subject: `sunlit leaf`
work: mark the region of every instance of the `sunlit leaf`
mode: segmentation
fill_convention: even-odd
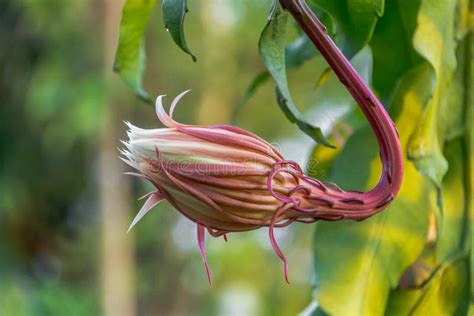
[[[171,35],[173,40],[183,51],[191,56],[193,61],[196,62],[196,58],[190,50],[186,42],[184,31],[184,25],[185,15],[188,11],[187,6],[187,0],[163,0],[162,5],[163,16],[165,27]]]
[[[142,89],[142,77],[144,72],[145,66],[144,36],[148,20],[155,4],[155,0],[127,0],[122,11],[122,18],[120,26],[119,42],[114,63],[114,71],[117,72],[127,85],[136,92],[137,96],[151,103],[149,95]]]
[[[327,140],[319,127],[314,126],[305,120],[297,108],[293,101],[289,90],[286,71],[285,53],[285,39],[287,19],[287,13],[281,7],[279,3],[275,3],[270,16],[269,20],[262,33],[259,42],[259,51],[268,70],[276,82],[277,88],[277,100],[280,107],[286,116],[291,122],[296,124],[302,131],[311,137],[317,142],[330,147],[334,147]]]
[[[415,47],[418,53],[429,62],[432,67],[435,80],[435,89],[431,100],[416,131],[410,140],[408,154],[410,159],[413,160],[418,169],[426,176],[440,189],[443,176],[447,173],[448,165],[446,160],[442,153],[444,140],[445,116],[441,111],[441,105],[446,97],[447,90],[452,79],[456,68],[456,61],[455,22],[457,1],[453,0],[440,1],[436,0],[422,0],[416,30],[413,41]]]
[[[386,310],[385,315],[390,316],[394,316],[415,315],[419,316],[430,315],[467,315],[469,291],[468,284],[468,260],[464,257],[459,257],[442,264],[439,268],[429,280],[421,289],[405,290],[397,290],[393,292]]]

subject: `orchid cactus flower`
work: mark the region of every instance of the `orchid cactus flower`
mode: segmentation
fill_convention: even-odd
[[[173,110],[186,91],[176,97],[172,103],[169,115],[165,110],[162,102],[164,96],[159,96],[156,101],[156,112],[159,120],[167,127],[147,130],[136,127],[129,123],[128,141],[122,143],[127,147],[122,152],[124,161],[140,173],[128,173],[149,180],[157,189],[147,195],[147,200],[130,225],[129,230],[150,210],[165,198],[182,214],[197,224],[197,240],[210,282],[210,274],[205,255],[204,238],[206,229],[212,236],[225,236],[230,232],[239,232],[252,230],[265,226],[269,227],[269,237],[274,250],[284,263],[285,280],[288,280],[286,260],[275,240],[273,231],[275,227],[283,227],[295,222],[311,223],[318,220],[361,219],[365,218],[387,205],[394,197],[389,194],[385,200],[374,199],[359,192],[345,192],[332,183],[325,183],[305,175],[299,165],[293,161],[287,160],[268,142],[253,134],[233,126],[197,126],[178,123],[172,118]]]
[[[334,184],[307,177],[297,163],[286,159],[269,143],[256,135],[233,126],[222,125],[214,126],[197,126],[178,123],[172,117],[175,107],[186,91],[177,96],[173,101],[168,114],[163,107],[163,95],[156,98],[156,112],[159,120],[167,127],[147,130],[136,127],[129,123],[128,140],[124,142],[126,149],[122,150],[123,160],[139,172],[130,174],[150,181],[156,189],[145,196],[147,200],[130,225],[130,229],[148,212],[162,200],[166,198],[180,213],[197,224],[197,240],[209,280],[211,280],[205,254],[204,241],[206,231],[212,235],[226,237],[226,233],[247,231],[265,227],[269,227],[269,238],[274,250],[283,262],[285,279],[288,283],[287,262],[274,237],[274,228],[286,226],[294,222],[310,223],[320,220],[332,221],[345,219],[363,220],[381,211],[392,201],[400,189],[403,173],[403,161],[396,127],[377,98],[328,36],[324,27],[303,1],[279,1],[292,14],[358,103],[373,129],[379,145],[383,169],[378,184],[369,192],[345,191]]]

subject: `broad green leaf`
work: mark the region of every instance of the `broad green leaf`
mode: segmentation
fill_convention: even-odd
[[[378,19],[384,12],[384,0],[311,0],[312,3],[332,17],[335,28],[335,40],[346,56],[350,57],[354,55],[368,43],[371,37]]]
[[[435,255],[432,263],[424,262],[425,269],[430,266],[435,267],[434,274],[427,279],[429,283],[422,283],[422,288],[406,289],[398,289],[392,292],[388,304],[386,315],[465,315],[467,307],[469,290],[467,279],[467,261],[466,244],[468,240],[468,212],[466,195],[468,191],[466,175],[464,171],[463,138],[459,138],[447,144],[444,152],[449,164],[449,169],[442,182],[442,192],[445,203],[445,209],[442,221],[438,226],[435,246],[425,249]]]
[[[398,81],[408,70],[421,61],[420,56],[416,53],[412,44],[412,40],[417,23],[417,16],[420,6],[421,0],[392,0],[385,3],[386,6],[384,14],[377,23],[370,44],[374,54],[374,70],[373,83],[375,88],[381,97],[382,101],[389,101]],[[389,38],[390,40],[390,45],[386,45]]]
[[[287,13],[283,10],[278,2],[275,2],[269,20],[261,34],[259,42],[259,52],[263,59],[265,66],[276,82],[277,88],[277,99],[280,107],[286,116],[291,122],[296,124],[302,131],[311,137],[317,142],[330,147],[334,147],[327,140],[319,127],[316,127],[306,121],[298,110],[291,97],[288,85],[286,70],[285,55],[285,39],[287,20]]]
[[[408,155],[420,171],[432,181],[439,189],[443,178],[448,168],[448,164],[442,153],[444,141],[445,124],[444,115],[441,111],[441,105],[445,100],[449,85],[452,80],[456,66],[456,47],[455,38],[456,0],[423,0],[419,12],[417,26],[413,41],[415,47],[418,53],[429,62],[432,67],[435,80],[435,89],[431,100],[417,129],[410,139]]]
[[[459,257],[442,264],[439,268],[424,286],[420,289],[404,290],[398,289],[392,293],[385,315],[390,316],[398,316],[411,315],[415,316],[434,315],[466,315],[468,306],[469,289],[468,286],[468,260],[464,257]]]
[[[391,205],[380,213],[362,222],[343,221],[339,222],[319,222],[316,227],[314,260],[316,275],[315,299],[325,311],[332,315],[381,315],[385,309],[390,290],[395,288],[402,273],[419,256],[425,245],[429,208],[429,201],[428,197],[430,188],[426,179],[419,174],[412,163],[405,161],[405,178],[399,194]],[[363,128],[353,134],[334,163],[330,180],[335,182],[346,188],[367,189],[373,186],[379,178],[381,170],[378,153],[378,148],[372,132],[367,128]],[[396,124],[399,130],[401,143],[405,145],[411,132],[416,126],[430,92],[425,83],[430,74],[428,67],[417,67],[405,76],[394,99],[392,114],[397,117]]]
[[[119,42],[114,63],[114,71],[117,72],[127,85],[136,92],[137,96],[146,101],[151,102],[149,95],[142,89],[142,78],[145,66],[144,36],[148,20],[155,4],[155,0],[127,0],[123,8],[119,34]]]
[[[188,11],[187,6],[187,0],[163,0],[162,4],[163,20],[164,18],[165,27],[171,35],[173,40],[183,51],[191,56],[193,61],[196,62],[196,58],[190,50],[187,45],[184,32],[184,25],[185,15]]]

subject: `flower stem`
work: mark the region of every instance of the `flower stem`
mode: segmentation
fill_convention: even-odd
[[[373,129],[380,148],[380,155],[383,167],[383,171],[378,183],[371,191],[359,195],[370,212],[362,212],[361,217],[356,219],[364,219],[376,213],[385,207],[395,197],[401,186],[403,175],[403,159],[397,130],[393,122],[378,99],[354,68],[328,35],[326,28],[303,0],[279,0],[282,7],[290,13],[317,48],[338,77],[357,102]]]

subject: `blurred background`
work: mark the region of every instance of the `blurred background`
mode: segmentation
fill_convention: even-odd
[[[228,240],[207,238],[208,257],[214,284],[209,286],[195,239],[195,227],[165,202],[154,209],[127,235],[126,229],[143,202],[135,199],[150,190],[146,183],[123,175],[128,169],[118,158],[119,139],[126,139],[124,119],[144,128],[160,127],[153,108],[137,99],[112,71],[122,5],[122,0],[1,0],[0,5],[0,245],[0,315],[291,315],[302,311],[311,299],[311,238],[314,226],[297,224],[277,231],[277,238],[289,261],[290,285],[284,282],[282,264],[271,248],[266,229],[240,234],[230,234]],[[270,81],[263,85],[251,99],[236,112],[234,106],[254,76],[264,68],[257,51],[259,34],[266,21],[271,0],[207,0],[190,1],[186,24],[188,44],[198,58],[197,64],[179,50],[165,30],[159,4],[155,9],[147,34],[147,70],[143,86],[153,95],[168,94],[168,101],[183,90],[192,89],[176,110],[176,120],[195,124],[235,124],[276,143],[285,156],[305,164],[313,143],[287,121],[275,102],[274,84]],[[307,111],[314,100],[313,88],[324,67],[319,56],[289,75],[295,100]],[[306,111],[306,115],[320,118],[319,125],[330,125],[336,114]]]

